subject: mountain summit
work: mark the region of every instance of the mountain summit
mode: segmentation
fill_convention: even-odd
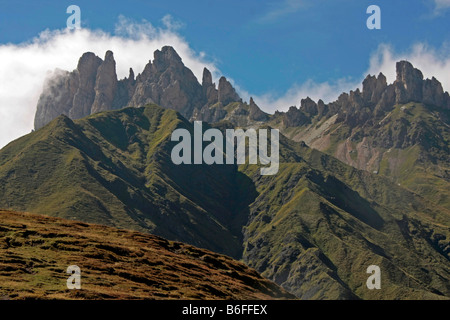
[[[154,61],[149,61],[142,72],[135,77],[134,72],[131,68],[129,76],[121,80],[117,79],[115,60],[112,51],[107,51],[104,60],[89,52],[83,54],[78,63],[77,69],[71,72],[56,70],[45,80],[44,89],[39,99],[35,119],[35,129],[39,129],[59,115],[64,114],[72,119],[78,119],[96,112],[119,109],[126,107],[139,107],[150,103],[154,103],[166,108],[173,109],[179,112],[189,120],[193,117],[197,120],[214,121],[222,120],[227,114],[223,107],[233,103],[238,103],[241,108],[250,108],[247,104],[243,104],[241,99],[231,84],[225,77],[221,77],[217,87],[212,81],[211,72],[205,68],[201,85],[191,70],[184,65],[181,58],[171,46],[166,46],[154,52]],[[251,107],[253,111],[246,114],[262,120],[265,114],[253,103]],[[223,108],[209,108],[213,106]]]

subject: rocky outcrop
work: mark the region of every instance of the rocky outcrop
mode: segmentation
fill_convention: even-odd
[[[302,99],[300,105],[300,109],[304,112],[311,116],[314,116],[318,114],[318,109],[317,105],[311,98],[307,97],[306,99]]]
[[[77,119],[99,111],[110,110],[126,107],[137,107],[152,103],[178,111],[187,119],[214,122],[228,120],[243,126],[250,125],[254,122],[261,122],[281,118],[281,123],[287,127],[300,126],[310,122],[313,117],[331,117],[337,114],[337,121],[343,121],[350,125],[362,125],[366,121],[381,118],[397,104],[404,104],[410,102],[418,102],[444,109],[450,109],[450,97],[436,78],[424,80],[422,72],[406,61],[401,61],[396,64],[397,77],[393,84],[388,85],[385,76],[381,73],[377,76],[367,75],[362,84],[362,92],[358,89],[340,95],[336,101],[326,104],[321,99],[317,103],[308,97],[301,100],[299,109],[291,108],[286,112],[278,112],[271,116],[261,110],[251,97],[249,104],[243,102],[231,84],[225,77],[220,77],[217,89],[210,71],[204,67],[201,85],[192,71],[184,65],[181,58],[172,47],[167,46],[154,52],[154,60],[148,62],[143,71],[135,77],[132,68],[127,78],[117,80],[116,69],[113,53],[108,51],[103,60],[88,51],[80,59],[76,70],[71,72],[56,70],[47,78],[37,106],[34,128],[38,129],[59,115],[64,114],[73,119]]]
[[[95,99],[95,86],[97,75],[97,71],[103,61],[93,53],[91,52],[86,53],[80,58],[77,69],[74,73],[78,73],[78,88],[73,99],[73,103],[68,116],[73,119],[78,119],[91,114],[91,109]]]
[[[328,111],[328,107],[324,102],[323,100],[319,99],[318,104],[317,102],[318,116],[321,117],[327,113]]]
[[[155,103],[166,108],[174,109],[186,117],[190,117],[195,107],[201,106],[206,102],[203,93],[202,87],[191,70],[185,67],[180,57],[172,47],[165,46],[160,50],[155,51],[153,63],[149,62],[142,73],[137,76],[135,92],[128,104],[129,107],[138,107],[150,103]]]
[[[134,70],[130,69],[129,76],[121,80],[117,80],[116,63],[112,52],[107,50],[104,61],[91,52],[84,53],[78,63],[77,69],[71,72],[56,70],[45,81],[44,88],[38,103],[35,118],[35,130],[40,128],[63,113],[73,119],[77,119],[101,111],[119,109],[125,107],[139,107],[150,103],[154,103],[166,108],[174,109],[187,118],[211,122],[216,122],[224,119],[229,113],[223,108],[233,102],[243,102],[229,81],[224,76],[220,79],[218,87],[213,83],[211,73],[208,69],[204,69],[201,85],[191,70],[184,65],[181,58],[172,47],[166,46],[154,52],[154,61],[149,61],[142,73],[135,78]],[[268,119],[268,115],[260,110],[253,100],[249,107],[233,108],[234,116],[241,116],[243,111],[247,113],[249,121],[264,121]]]
[[[62,114],[68,115],[73,105],[73,98],[79,85],[78,86],[79,79],[77,74],[57,69],[53,73],[49,74],[45,80],[43,93],[41,95],[38,102],[34,123],[35,128],[41,128],[50,120],[55,118]]]
[[[369,75],[365,78],[362,84],[362,91],[357,89],[348,93],[342,93],[336,101],[326,104],[321,100],[317,103],[310,99],[309,97],[301,100],[300,109],[292,107],[286,112],[278,112],[273,116],[277,118],[281,117],[283,125],[287,127],[298,126],[309,123],[311,119],[317,116],[320,118],[324,117],[329,118],[337,114],[337,122],[344,122],[352,127],[359,125],[363,125],[366,121],[372,121],[381,120],[387,112],[391,111],[396,104],[405,104],[411,102],[423,103],[429,105],[442,109],[450,109],[450,100],[448,92],[444,92],[442,85],[436,78],[428,79],[424,79],[422,72],[414,67],[410,62],[405,61],[401,61],[396,64],[397,77],[395,83],[388,85],[386,78],[381,72],[378,77]]]
[[[202,86],[203,94],[206,99],[206,104],[209,105],[213,105],[218,102],[218,91],[215,86],[215,85],[212,81],[212,76],[210,71],[206,68],[204,68],[202,82]]]
[[[74,119],[81,118],[90,114],[96,97],[96,89],[97,72],[103,61],[91,52],[86,52],[79,60],[77,69],[71,72],[56,70],[45,80],[44,89],[38,101],[34,123],[35,129],[39,129],[52,120],[62,114],[64,114]]]
[[[106,51],[105,59],[99,67],[97,71],[95,86],[95,98],[93,104],[91,108],[91,113],[94,113],[111,109],[115,96],[117,88],[117,83],[116,64],[113,55],[112,51]]]
[[[221,77],[219,81],[218,94],[218,100],[223,106],[227,105],[232,102],[237,102],[242,100],[240,98],[231,84],[225,77]]]
[[[129,76],[117,82],[117,88],[114,100],[112,105],[117,108],[119,109],[125,107],[129,102],[134,93],[135,89],[135,86],[136,82],[134,72],[132,68],[130,68],[129,71]]]
[[[250,98],[249,107],[249,116],[250,120],[259,121],[265,121],[269,120],[270,116],[266,113],[264,112],[257,106],[252,97]]]
[[[364,103],[369,104],[376,104],[381,98],[383,94],[387,87],[387,83],[386,78],[381,72],[378,77],[378,78],[374,76],[368,75],[363,82],[362,96]]]
[[[423,75],[421,71],[413,67],[412,64],[406,61],[397,62],[397,77],[394,83],[396,94],[396,104],[402,104],[413,101],[416,102],[422,102]]]
[[[432,79],[423,79],[423,75],[421,71],[413,67],[412,63],[405,61],[401,61],[397,63],[397,78],[394,84],[397,104],[402,104],[410,102],[421,102],[441,108],[449,109],[448,93],[444,92],[442,85],[436,78],[432,77]]]
[[[445,98],[443,88],[440,82],[434,77],[431,78],[433,79],[426,79],[423,84],[422,90],[422,94],[423,102],[427,104],[430,104],[438,106],[444,106],[445,102]],[[448,92],[447,95],[448,97]]]
[[[281,123],[284,127],[288,128],[289,127],[295,127],[303,125],[309,122],[310,118],[303,112],[299,109],[292,105],[286,113],[282,112],[281,113],[277,111],[275,114],[275,117],[281,117]]]

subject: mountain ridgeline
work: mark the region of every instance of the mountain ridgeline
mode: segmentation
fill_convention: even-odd
[[[408,62],[397,63],[397,81],[388,85],[384,76],[367,76],[362,89],[341,95],[337,101],[327,104],[307,98],[297,107],[270,115],[260,110],[253,99],[248,103],[242,101],[226,78],[221,78],[217,90],[207,69],[200,84],[171,47],[163,47],[135,80],[132,70],[128,78],[117,81],[112,53],[108,51],[104,61],[87,52],[73,72],[57,71],[47,81],[37,107],[35,132],[18,139],[0,150],[0,207],[146,232],[211,250],[240,260],[302,299],[450,299],[450,293],[449,116],[450,98],[436,79],[424,80],[422,74]],[[189,120],[205,120],[204,128],[269,127],[280,129],[280,164],[278,174],[261,177],[258,165],[173,165],[171,133],[180,127],[193,132],[193,124]],[[382,273],[381,290],[369,290],[366,286],[369,265],[378,265]]]
[[[193,118],[210,122],[216,122],[223,119],[226,113],[222,108],[232,103],[241,104],[241,108],[248,109],[248,120],[255,120],[266,119],[267,115],[263,112],[253,103],[244,106],[242,100],[225,77],[221,77],[217,89],[212,80],[212,76],[209,70],[205,68],[201,85],[191,70],[184,66],[180,57],[172,47],[167,46],[154,52],[154,60],[149,62],[145,67],[142,73],[135,77],[134,71],[130,68],[129,76],[121,80],[117,80],[115,60],[111,51],[106,52],[104,61],[89,51],[79,59],[77,69],[71,72],[57,69],[48,77],[44,85],[45,89],[39,99],[35,119],[35,130],[40,128],[61,114],[64,114],[73,119],[78,119],[100,111],[120,109],[124,107],[138,107],[152,103],[178,111],[187,119]]]

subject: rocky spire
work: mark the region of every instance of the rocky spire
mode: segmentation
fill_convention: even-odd
[[[69,117],[73,119],[78,119],[91,114],[91,110],[95,97],[95,86],[98,69],[102,63],[102,59],[101,59],[91,52],[84,53],[79,60],[76,72],[78,73],[79,81],[78,80],[79,85],[78,89],[74,96],[72,108],[69,113]]]
[[[304,112],[310,115],[310,116],[314,116],[318,114],[318,110],[317,105],[311,98],[307,97],[306,99],[302,99],[301,101],[301,105],[300,109]]]
[[[130,68],[129,71],[129,75],[127,79],[130,81],[134,81],[134,76],[135,78],[134,72],[132,68]]]
[[[212,81],[212,76],[210,71],[206,68],[204,68],[203,73],[202,82],[202,86],[203,94],[205,98],[206,102],[206,104],[211,105],[217,103],[218,99],[218,92],[216,88],[215,89],[215,85]]]
[[[396,71],[397,75],[395,83],[396,99],[396,104],[402,104],[413,101],[418,102],[422,102],[422,97],[423,75],[421,71],[413,67],[411,63],[407,61],[399,61],[396,65]]]
[[[172,67],[183,68],[184,66],[181,58],[178,54],[173,47],[168,46],[164,46],[161,50],[156,50],[154,53],[154,58],[153,65],[157,72],[164,72],[167,68]]]
[[[203,106],[205,102],[202,87],[193,73],[189,68],[185,67],[180,57],[172,47],[166,46],[159,50],[155,51],[153,62],[149,62],[142,73],[136,79],[136,83],[134,93],[128,103],[128,107],[137,107],[145,105],[149,103],[155,103],[163,107],[173,109],[179,112],[188,119],[192,116],[195,107]]]
[[[117,87],[117,83],[116,64],[112,51],[106,51],[105,59],[99,67],[97,71],[96,81],[95,88],[95,99],[92,106],[91,113],[94,113],[107,110],[110,110],[114,99]]]
[[[444,92],[443,88],[440,82],[434,77],[431,78],[433,79],[427,79],[424,81],[422,90],[423,100],[424,103],[430,104],[438,106],[443,106],[446,104]],[[447,95],[448,97],[448,92]]]
[[[223,106],[227,105],[232,102],[237,102],[242,100],[240,98],[231,84],[226,78],[222,76],[219,81],[218,94],[218,101],[222,103]]]
[[[368,75],[363,82],[362,98],[365,104],[376,104],[380,99],[387,86],[387,81],[385,76],[381,72],[378,77],[374,76]]]
[[[254,101],[252,97],[250,98],[249,107],[249,118],[250,120],[259,121],[266,121],[269,119],[269,115],[261,110]]]
[[[202,86],[205,88],[212,86],[213,86],[212,77],[212,75],[210,71],[205,67],[203,70],[202,82]]]

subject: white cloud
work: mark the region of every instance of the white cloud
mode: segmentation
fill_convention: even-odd
[[[422,71],[424,78],[430,78],[434,76],[441,82],[445,91],[450,91],[450,56],[449,43],[444,43],[440,49],[436,49],[419,42],[406,52],[400,53],[395,51],[391,46],[384,44],[380,45],[370,58],[368,70],[361,74],[360,78],[355,81],[343,78],[333,82],[325,82],[319,83],[309,80],[300,85],[294,85],[285,93],[281,96],[270,94],[254,97],[255,102],[265,111],[271,113],[277,110],[283,111],[287,111],[290,106],[299,106],[301,100],[308,96],[317,102],[321,98],[325,103],[333,101],[343,92],[348,92],[357,88],[362,88],[362,82],[368,74],[377,75],[381,72],[386,76],[388,83],[394,82],[396,78],[396,62],[403,60],[408,60],[417,68]]]
[[[69,71],[75,69],[79,58],[85,52],[90,51],[102,58],[107,50],[113,50],[117,65],[117,72],[119,79],[127,76],[131,66],[136,74],[142,71],[149,60],[153,58],[153,52],[166,45],[172,45],[186,64],[201,82],[203,67],[208,67],[217,80],[219,73],[214,64],[206,59],[204,53],[197,53],[192,50],[189,45],[176,31],[181,25],[166,15],[163,19],[164,27],[159,28],[144,20],[138,23],[129,20],[124,17],[119,18],[114,35],[103,32],[84,29],[73,31],[66,30],[44,31],[31,41],[19,44],[6,44],[0,45],[0,148],[12,140],[30,132],[33,127],[33,123],[36,106],[47,72],[58,68]]]
[[[333,101],[343,92],[348,92],[349,90],[353,90],[360,86],[360,81],[356,82],[348,79],[341,79],[334,82],[325,82],[319,83],[309,80],[302,84],[294,84],[286,93],[281,96],[277,96],[273,94],[266,94],[254,97],[255,101],[262,110],[269,113],[273,113],[276,111],[287,111],[290,106],[299,106],[301,99],[308,97],[317,102],[320,98],[326,103]]]
[[[272,22],[280,18],[285,16],[296,12],[301,9],[304,4],[304,0],[285,0],[281,2],[276,2],[276,6],[270,10],[265,14],[256,20],[260,23]]]
[[[433,6],[433,10],[430,15],[429,18],[435,18],[439,16],[442,16],[450,7],[450,0],[431,0]]]
[[[436,9],[445,9],[450,7],[450,0],[434,0],[435,5]]]

